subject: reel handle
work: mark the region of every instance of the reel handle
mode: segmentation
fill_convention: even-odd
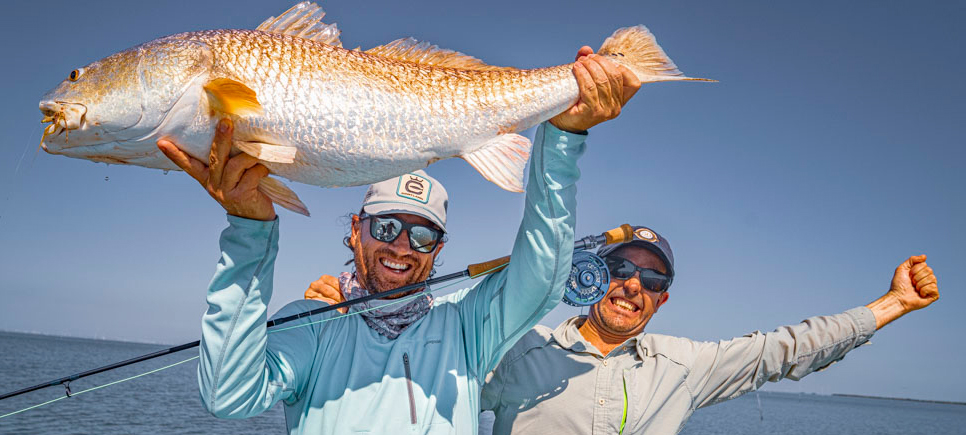
[[[574,250],[589,250],[597,248],[599,246],[627,242],[633,240],[633,227],[627,224],[622,224],[621,226],[607,231],[601,235],[595,236],[588,236],[576,241]]]
[[[612,229],[604,233],[605,241],[605,245],[628,242],[633,240],[634,234],[633,228],[628,224],[622,224],[620,227]]]
[[[474,279],[487,274],[498,271],[506,267],[510,260],[510,256],[506,256],[481,263],[472,264],[467,267],[467,272],[469,273],[469,277]]]

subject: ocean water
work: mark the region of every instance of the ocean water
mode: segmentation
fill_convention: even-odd
[[[214,418],[204,410],[199,397],[197,382],[197,359],[169,369],[105,388],[78,395],[23,413],[0,419],[0,434],[207,434],[211,435],[258,434],[287,434],[281,405],[256,417],[243,420],[227,420]],[[162,349],[166,346],[0,332],[0,390],[4,393]],[[195,348],[75,381],[70,385],[73,392],[132,376],[196,356],[199,351]],[[66,395],[63,387],[50,387],[41,390],[0,401],[0,415]]]
[[[283,414],[280,405],[259,416],[244,420],[226,420],[210,417],[202,407],[197,391],[196,360],[126,382],[78,395],[81,390],[139,374],[196,356],[197,348],[76,381],[70,385],[75,396],[23,413],[0,419],[0,434],[282,434],[286,433]],[[838,434],[847,435],[966,434],[966,406],[876,399],[762,392],[757,398],[754,393],[697,411],[681,433],[688,435],[710,434]],[[166,346],[0,332],[0,394],[161,349]],[[63,396],[63,387],[51,387],[0,402],[0,415]],[[483,413],[480,434],[489,434],[492,416]]]

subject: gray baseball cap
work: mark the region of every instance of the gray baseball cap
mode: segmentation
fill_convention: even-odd
[[[631,245],[640,246],[652,252],[660,258],[664,263],[667,270],[667,276],[673,279],[674,273],[674,259],[672,250],[667,240],[656,232],[649,228],[641,226],[633,226],[633,240],[627,242],[609,245],[605,245],[598,249],[597,254],[602,257],[617,250],[621,247]]]
[[[422,169],[371,185],[365,195],[362,210],[371,215],[378,215],[400,213],[412,214],[426,218],[432,222],[445,232],[446,214],[448,206],[448,196],[444,187],[437,180],[427,175]]]

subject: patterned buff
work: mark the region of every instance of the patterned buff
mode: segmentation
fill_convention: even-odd
[[[433,297],[429,293],[406,302],[393,304],[394,299],[375,299],[367,302],[351,305],[350,311],[359,312],[370,328],[391,339],[397,338],[404,329],[427,314],[433,303]],[[360,286],[354,273],[342,272],[339,278],[341,291],[346,300],[353,300],[370,294],[368,290]]]

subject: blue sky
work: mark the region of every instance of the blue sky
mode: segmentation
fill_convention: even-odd
[[[645,86],[618,119],[591,130],[579,185],[578,236],[598,233],[625,222],[653,227],[669,239],[675,252],[677,273],[670,300],[651,321],[649,331],[709,340],[724,339],[866,304],[887,290],[894,266],[912,254],[926,253],[940,280],[941,301],[891,325],[831,369],[800,381],[769,385],[770,390],[865,394],[966,401],[966,352],[962,347],[966,247],[966,148],[964,142],[966,5],[956,2],[648,2],[494,1],[465,3],[439,2],[323,2],[330,21],[338,22],[345,46],[367,48],[408,35],[478,57],[489,63],[527,68],[567,63],[580,45],[598,46],[615,28],[645,23],[685,74],[720,80],[716,83],[660,83]],[[0,129],[5,132],[0,152],[0,329],[178,344],[197,339],[205,289],[218,257],[217,236],[226,223],[220,209],[187,175],[130,167],[110,166],[35,152],[41,133],[39,98],[73,69],[133,45],[173,33],[214,28],[251,28],[288,8],[290,2],[58,2],[6,4],[2,25]],[[314,215],[309,219],[281,210],[282,234],[272,311],[297,298],[320,273],[339,273],[349,252],[341,246],[345,214],[358,209],[364,188],[330,189],[293,185]],[[501,191],[459,160],[447,160],[428,168],[450,191],[450,240],[443,252],[442,273],[508,253],[522,208],[522,195]],[[580,310],[561,305],[543,321],[552,326]]]

